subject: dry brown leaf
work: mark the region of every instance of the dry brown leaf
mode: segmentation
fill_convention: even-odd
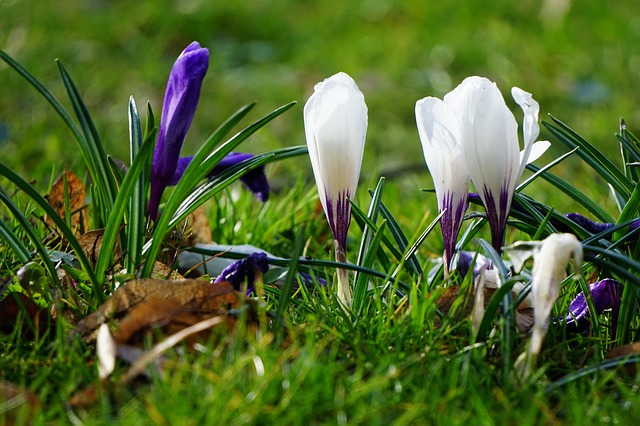
[[[102,246],[105,228],[89,231],[83,234],[78,237],[78,242],[81,247],[90,261],[94,264],[97,262]],[[113,250],[115,260],[120,256],[120,249],[117,242]]]
[[[88,220],[85,207],[86,194],[84,186],[78,177],[72,172],[66,171],[54,183],[48,195],[45,196],[51,206],[54,208],[61,218],[65,219],[65,189],[64,178],[66,175],[67,187],[67,191],[69,202],[69,210],[71,213],[71,228],[77,236],[88,229]],[[55,227],[54,222],[48,217],[46,221],[50,226]]]
[[[149,300],[150,305],[137,309],[143,310],[152,309],[158,301],[171,299],[171,301],[161,305],[165,308],[165,315],[171,316],[177,312],[174,308],[179,307],[179,311],[198,314],[219,315],[226,315],[228,309],[238,307],[240,299],[230,283],[224,282],[213,284],[205,281],[192,279],[174,281],[170,280],[140,279],[128,282],[117,289],[111,297],[96,311],[79,322],[76,327],[76,332],[87,340],[92,340],[98,327],[113,318],[117,320],[124,317],[130,312],[134,312],[134,316],[130,321],[135,322],[134,318],[139,316],[133,309],[138,305]]]
[[[183,222],[183,226],[190,231],[190,234],[183,244],[187,246],[194,246],[197,244],[207,244],[212,242],[212,233],[211,228],[204,205],[201,205],[188,216]]]
[[[156,261],[151,275],[153,277],[151,278],[160,279],[181,280],[185,278],[178,272],[179,271],[174,270],[162,262]]]
[[[40,307],[30,298],[24,294],[15,292],[6,296],[0,303],[0,331],[6,334],[11,334],[17,323],[21,313],[27,316],[21,323],[22,329],[23,336],[33,336],[34,332],[42,333],[51,327],[51,315],[47,310]]]

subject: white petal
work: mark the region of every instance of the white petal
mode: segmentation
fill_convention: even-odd
[[[460,119],[454,110],[437,98],[428,97],[416,102],[416,119],[425,161],[431,173],[438,198],[440,207],[442,207],[442,199],[446,193],[454,193],[455,201],[462,200],[467,197],[470,179],[468,171],[459,142],[460,138]]]
[[[538,141],[533,143],[530,150],[528,158],[524,163],[525,165],[533,162],[543,155],[546,151],[552,144],[548,141]],[[520,160],[522,164],[525,153],[523,150],[520,155]]]
[[[454,103],[462,116],[463,126],[462,147],[468,168],[475,187],[484,201],[484,190],[491,192],[496,200],[503,189],[507,189],[511,194],[519,180],[520,152],[515,118],[507,106],[497,86],[486,78],[471,77],[466,79],[450,94],[445,97],[445,101]]]
[[[534,100],[532,94],[514,86],[512,89],[512,95],[514,99],[522,109],[524,113],[523,126],[523,137],[524,147],[521,157],[520,175],[524,169],[525,165],[534,160],[529,160],[531,150],[533,143],[537,138],[540,132],[538,121],[539,107],[538,102]]]
[[[326,212],[325,196],[336,198],[339,192],[348,191],[352,197],[355,195],[362,161],[367,127],[367,109],[363,95],[351,77],[344,73],[339,73],[316,85],[314,93],[307,102],[304,108],[304,124],[309,153],[321,200]]]

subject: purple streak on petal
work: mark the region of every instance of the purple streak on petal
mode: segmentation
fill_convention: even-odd
[[[351,215],[351,206],[349,201],[350,193],[347,189],[346,191],[338,193],[337,200],[332,200],[328,195],[326,196],[327,218],[335,240],[339,243],[342,248],[346,247],[347,234],[350,223]],[[335,218],[334,215],[334,209],[335,211]]]
[[[454,206],[454,193],[446,193],[443,198],[441,211],[445,211],[440,220],[441,231],[443,236],[446,269],[448,270],[450,262],[453,256],[457,239],[468,204],[466,199],[462,199]]]
[[[260,274],[266,273],[269,269],[268,259],[266,253],[262,252],[257,252],[251,254],[245,258],[238,260],[227,266],[215,280],[214,283],[225,281],[230,282],[237,291],[241,290],[245,282],[247,283],[247,295],[255,290],[255,283],[256,277]]]
[[[485,209],[489,223],[493,248],[499,253],[501,253],[504,239],[507,219],[512,196],[509,192],[507,188],[503,187],[500,192],[499,197],[499,205],[497,205],[493,194],[488,188],[483,187]]]
[[[617,315],[621,300],[621,286],[619,282],[613,279],[607,278],[590,285],[589,288],[596,312],[596,315],[600,315],[607,309],[612,309],[613,319],[613,328],[615,331],[617,324]],[[588,306],[583,292],[580,292],[574,300],[570,303],[569,312],[561,322],[564,322],[569,330],[580,332],[585,332],[589,330],[591,324]]]
[[[200,47],[197,42],[193,42],[184,50],[174,63],[168,81],[163,106],[158,135],[153,157],[151,176],[151,189],[148,212],[148,216],[154,220],[157,216],[158,208],[163,191],[174,174],[183,143],[194,116],[199,99],[202,81],[208,69],[209,55],[208,49]]]
[[[240,177],[240,181],[244,183],[260,201],[265,202],[268,200],[270,189],[269,183],[264,172],[264,164],[254,169],[250,170]],[[247,159],[253,158],[253,155],[244,153],[232,152],[226,156],[209,172],[208,177],[213,178],[227,169]],[[193,155],[179,158],[176,169],[174,174],[167,184],[169,186],[176,185],[193,159]]]

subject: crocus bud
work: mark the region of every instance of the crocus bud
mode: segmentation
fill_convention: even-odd
[[[162,194],[175,172],[182,146],[193,119],[199,99],[202,82],[208,68],[209,56],[208,49],[200,47],[199,43],[193,41],[180,55],[175,62],[171,71],[167,85],[163,106],[158,135],[153,157],[151,176],[151,189],[148,210],[148,217],[155,220],[157,215]]]
[[[307,144],[320,199],[335,240],[336,259],[341,262],[346,262],[345,247],[351,215],[350,200],[355,196],[361,167],[368,121],[366,104],[363,95],[352,78],[344,73],[338,73],[315,86],[313,95],[309,99],[304,108],[304,122]],[[351,304],[351,295],[346,270],[338,269],[338,298],[346,305]]]

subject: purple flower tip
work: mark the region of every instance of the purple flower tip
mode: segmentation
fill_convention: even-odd
[[[153,157],[151,176],[151,191],[148,212],[148,216],[154,220],[157,216],[158,208],[163,191],[174,174],[183,143],[192,122],[199,99],[203,79],[208,69],[209,57],[208,49],[200,47],[199,43],[193,42],[183,51],[174,64],[169,77],[166,89],[157,140]]]
[[[269,271],[269,266],[267,256],[263,251],[251,254],[245,258],[238,260],[227,266],[215,280],[215,283],[226,281],[230,282],[237,291],[241,290],[246,280],[247,286],[247,295],[255,290],[255,281],[258,276]]]
[[[620,305],[621,301],[621,286],[619,282],[611,278],[607,278],[590,285],[589,288],[596,312],[596,315],[600,315],[607,309],[613,309],[614,319],[614,323],[617,313],[617,309]],[[583,292],[580,292],[574,300],[570,303],[569,312],[565,317],[563,321],[569,329],[579,332],[585,332],[589,330],[591,324],[588,306]]]
[[[491,269],[491,261],[485,256],[479,253],[472,252],[468,251],[460,251],[459,254],[457,269],[460,275],[464,277],[468,273],[471,268],[473,261],[475,257],[475,262],[473,266],[473,271],[472,271],[474,280],[478,277],[483,269]]]
[[[240,179],[252,192],[260,201],[265,202],[268,200],[270,189],[269,183],[264,172],[264,166],[262,165],[245,173]],[[248,159],[253,158],[253,155],[244,153],[232,152],[223,158],[208,174],[208,178],[213,178],[227,169],[239,163]],[[168,186],[176,185],[193,159],[192,156],[178,158],[177,166],[173,175],[168,182]]]

